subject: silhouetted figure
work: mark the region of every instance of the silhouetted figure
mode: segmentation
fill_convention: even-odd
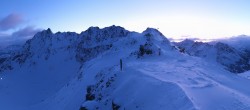
[[[122,59],[120,59],[120,69],[122,72]]]
[[[159,52],[158,54],[160,57],[161,53],[161,48],[158,48],[158,52]]]

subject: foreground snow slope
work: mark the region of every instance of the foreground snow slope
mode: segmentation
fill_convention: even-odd
[[[129,58],[124,59],[124,70],[120,72],[119,63],[119,57],[113,57],[115,53],[95,59],[85,65],[82,71],[84,74],[81,79],[75,78],[66,86],[59,91],[54,97],[50,98],[39,104],[32,107],[32,109],[36,109],[43,108],[56,110],[67,109],[78,109],[80,103],[81,101],[83,106],[89,109],[112,109],[112,102],[120,106],[121,109],[131,109],[148,110],[157,109],[162,110],[166,109],[177,110],[191,110],[196,109],[205,110],[209,110],[213,109],[218,110],[245,110],[250,109],[250,89],[246,87],[249,82],[250,81],[228,72],[216,65],[211,66],[211,64],[205,62],[201,59],[193,58],[183,55],[176,55],[176,57],[166,55],[162,56],[154,56],[146,57],[141,59]],[[87,87],[92,86],[91,94],[94,94],[95,99],[86,101],[85,96],[87,93]],[[108,62],[112,61],[104,66],[102,62]]]
[[[38,34],[31,40],[26,43],[21,51],[10,56],[5,62],[0,65],[1,69],[0,92],[0,110],[11,110],[15,109],[22,110],[77,110],[82,109],[97,110],[125,110],[197,110],[246,110],[250,109],[250,88],[247,87],[250,82],[250,80],[244,78],[225,70],[221,64],[199,57],[191,56],[187,54],[179,52],[159,31],[149,28],[142,33],[130,32],[120,27],[113,26],[102,29],[96,27],[92,27],[80,34],[72,33],[59,33],[53,34],[50,30],[44,31]],[[120,59],[122,59],[123,69],[120,71]]]

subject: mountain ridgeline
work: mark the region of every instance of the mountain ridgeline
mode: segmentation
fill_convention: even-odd
[[[33,58],[37,58],[47,60],[53,55],[61,51],[65,51],[72,52],[72,54],[79,63],[83,63],[94,58],[103,53],[109,50],[122,50],[124,46],[139,45],[134,49],[130,50],[135,50],[132,54],[137,54],[139,57],[144,55],[144,53],[149,54],[155,54],[159,47],[155,47],[153,39],[161,40],[162,44],[170,46],[170,42],[156,29],[149,28],[142,33],[131,32],[121,27],[117,26],[112,26],[101,29],[97,27],[91,27],[85,31],[79,34],[72,32],[66,32],[60,33],[62,32],[52,33],[50,28],[41,32],[39,32],[31,39],[26,42],[22,47],[22,48],[13,52],[8,56],[1,58],[0,71],[1,72],[8,70],[12,70],[14,67],[12,66],[16,64],[21,66],[25,63],[36,63],[31,61]],[[144,49],[143,52],[138,52],[140,51],[140,47]],[[155,38],[158,34],[161,38]],[[124,40],[124,43],[119,41]],[[141,35],[143,39],[139,38]]]
[[[220,109],[250,109],[250,89],[246,87],[250,80],[235,74],[243,73],[250,70],[250,50],[242,45],[240,49],[224,42],[212,42],[206,43],[189,40],[185,40],[181,42],[171,42],[160,32],[156,29],[152,28],[148,28],[141,33],[129,31],[119,26],[104,27],[106,28],[91,27],[79,34],[74,32],[60,32],[54,33],[49,29],[37,33],[21,47],[12,47],[0,52],[0,109],[7,110],[17,109],[24,110],[104,110],[164,110],[168,109],[175,110],[195,110],[199,109],[203,110]]]
[[[38,33],[31,39],[26,42],[20,49],[13,50],[6,55],[6,53],[2,53],[0,57],[0,72],[14,69],[13,64],[16,64],[22,66],[23,63],[31,63],[32,57],[42,58],[46,60],[52,55],[58,52],[63,51],[73,52],[72,53],[75,58],[79,63],[83,63],[94,58],[108,50],[115,50],[122,49],[123,46],[140,45],[134,48],[136,49],[131,54],[136,54],[138,58],[146,54],[159,54],[160,48],[166,48],[158,45],[153,45],[159,41],[166,46],[175,50],[182,50],[182,52],[189,55],[203,58],[207,59],[211,61],[215,61],[220,64],[224,66],[228,70],[233,73],[241,73],[250,70],[250,66],[249,62],[250,58],[250,51],[246,49],[240,51],[229,45],[225,43],[218,42],[214,44],[209,43],[197,42],[192,41],[187,39],[181,42],[175,43],[170,43],[166,37],[156,29],[149,28],[142,33],[131,32],[119,26],[112,26],[101,29],[98,27],[91,27],[85,31],[79,34],[72,32],[58,32],[54,34],[48,27],[48,29]],[[116,43],[122,39],[125,41],[123,42],[118,42],[122,44],[120,45]],[[143,39],[138,38],[142,36]]]

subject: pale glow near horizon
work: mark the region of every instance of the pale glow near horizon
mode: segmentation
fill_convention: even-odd
[[[157,18],[151,19],[153,18],[147,18],[137,21],[128,21],[121,25],[130,30],[141,32],[145,30],[148,27],[159,29],[159,31],[163,33],[166,37],[178,39],[189,37],[192,38],[209,39],[213,39],[229,37],[241,35],[243,34],[250,35],[250,26],[248,26],[244,25],[239,22],[234,22],[220,19],[205,17],[185,16],[172,16],[174,17]]]
[[[209,39],[223,38],[228,37],[242,35],[250,35],[250,0],[156,0],[104,0],[77,0],[73,1],[65,0],[48,0],[28,1],[16,2],[20,0],[9,0],[0,4],[3,10],[0,10],[0,18],[3,18],[14,12],[22,14],[26,21],[20,26],[14,29],[19,29],[26,26],[35,26],[40,29],[44,29],[51,28],[54,33],[59,31],[64,32],[70,31],[79,33],[86,30],[91,26],[97,26],[101,28],[113,25],[121,26],[130,31],[142,32],[148,27],[156,28],[168,38],[182,39],[188,37],[192,38]],[[6,33],[5,31],[0,33],[0,35]]]

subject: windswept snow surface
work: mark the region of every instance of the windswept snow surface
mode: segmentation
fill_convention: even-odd
[[[75,78],[52,98],[50,98],[39,104],[34,106],[32,109],[37,109],[42,108],[58,110],[63,109],[79,109],[79,103],[82,102],[82,105],[90,109],[112,109],[111,106],[112,101],[120,105],[122,109],[129,109],[150,110],[154,109],[163,110],[167,109],[174,110],[192,110],[196,109],[205,110],[246,110],[250,109],[250,100],[249,96],[250,90],[247,86],[249,80],[240,77],[234,74],[228,72],[221,68],[217,65],[213,65],[206,63],[201,59],[186,57],[180,54],[178,57],[164,56],[158,57],[158,56],[139,59],[130,58],[124,59],[125,66],[123,71],[120,71],[118,64],[119,58],[115,58],[113,55],[103,56],[103,59],[96,59],[86,64],[86,68],[81,71],[85,74],[81,80]],[[93,101],[84,101],[87,85],[93,85],[95,90],[93,92],[98,99]],[[111,63],[104,65],[99,61]],[[107,86],[108,82],[111,82],[109,86]]]
[[[13,69],[3,71],[0,75],[0,110],[77,110],[85,108],[92,110],[111,110],[115,108],[119,108],[119,110],[212,110],[250,110],[250,88],[248,87],[250,80],[225,70],[222,65],[212,61],[210,62],[206,59],[189,55],[178,51],[160,32],[155,29],[150,28],[142,33],[128,32],[119,27],[113,26],[102,29],[92,27],[88,30],[78,35],[70,33],[54,34],[50,32],[42,34],[44,38],[42,38],[50,41],[39,41],[39,36],[30,41],[31,45],[30,49],[32,50],[31,54],[25,62],[20,64],[12,62]],[[87,43],[81,42],[81,35],[87,36],[92,35],[96,36],[96,41]],[[145,45],[145,50],[150,49],[153,53],[139,56],[140,45]],[[105,30],[120,37],[107,38],[99,34],[103,32],[107,34]],[[123,69],[120,71],[120,59],[122,59]],[[44,55],[43,51],[47,51],[49,47],[50,52]],[[104,41],[98,41],[101,39],[107,39]],[[91,55],[83,52],[91,52]],[[52,38],[45,37],[52,35]]]

